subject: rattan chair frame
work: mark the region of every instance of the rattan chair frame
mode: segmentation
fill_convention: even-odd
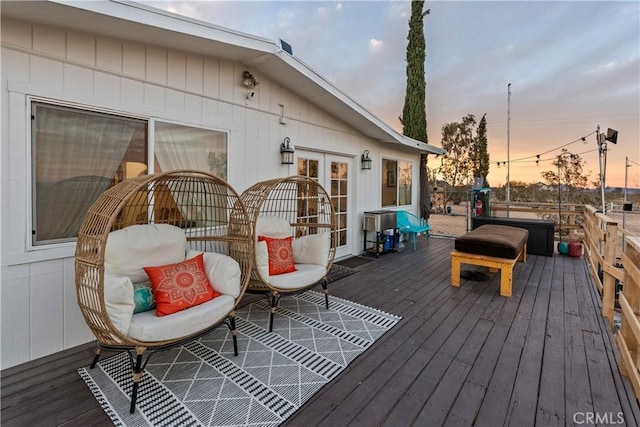
[[[95,367],[102,350],[127,350],[131,356],[134,385],[130,410],[134,412],[138,383],[149,357],[156,351],[163,350],[190,341],[223,324],[227,325],[233,333],[234,353],[238,354],[234,316],[235,309],[245,293],[253,266],[254,255],[253,228],[247,211],[239,195],[227,182],[209,173],[192,170],[177,170],[169,172],[141,176],[123,181],[106,190],[90,208],[79,230],[75,255],[75,270],[77,301],[86,322],[96,338],[99,347],[91,366]],[[191,335],[165,341],[151,342],[140,341],[120,332],[112,323],[107,313],[104,295],[104,261],[106,243],[110,232],[135,224],[171,224],[183,228],[187,237],[187,248],[207,252],[219,252],[230,256],[238,262],[241,272],[241,290],[230,313],[221,321]]]
[[[288,221],[292,228],[292,237],[295,239],[305,235],[319,233],[331,233],[331,243],[325,275],[321,280],[313,283],[301,283],[299,287],[291,289],[281,289],[276,287],[263,277],[254,261],[247,291],[249,293],[259,293],[267,295],[270,299],[271,311],[270,315],[269,330],[273,329],[273,317],[281,296],[303,292],[320,284],[325,294],[325,306],[329,308],[328,292],[326,275],[332,266],[335,256],[337,243],[335,210],[329,195],[323,186],[317,181],[311,178],[303,176],[290,176],[258,182],[247,189],[240,196],[252,221],[254,241],[257,241],[256,228],[258,217],[262,215],[279,217]]]

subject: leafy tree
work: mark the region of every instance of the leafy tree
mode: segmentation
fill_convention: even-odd
[[[556,168],[556,170],[541,171],[541,175],[548,185],[557,187],[556,201],[558,202],[558,215],[541,214],[540,216],[546,219],[553,219],[560,224],[567,223],[569,218],[560,214],[562,204],[570,203],[581,204],[594,204],[595,199],[594,194],[586,191],[590,172],[584,170],[585,162],[579,154],[570,153],[567,149],[562,149],[561,153],[556,158],[552,163]],[[582,217],[578,216],[576,219],[576,225],[582,225]],[[561,236],[568,235],[568,230],[564,229]]]
[[[473,177],[482,177],[484,181],[484,186],[489,187],[487,176],[489,172],[489,166],[490,160],[487,148],[487,127],[486,112],[482,117],[478,125],[476,139],[472,149]]]
[[[426,114],[426,91],[425,70],[426,46],[424,34],[423,21],[425,15],[429,13],[429,9],[423,13],[424,1],[411,1],[412,12],[409,22],[408,42],[406,54],[406,74],[407,78],[405,100],[403,111],[400,120],[403,126],[403,134],[419,141],[428,142]],[[429,218],[430,187],[427,172],[427,153],[421,153],[419,171],[420,181],[420,213],[423,218]]]
[[[564,148],[552,163],[557,169],[540,172],[547,185],[553,185],[560,189],[560,200],[565,203],[594,203],[593,196],[584,190],[587,188],[590,172],[584,170],[585,162],[579,154],[573,154]]]
[[[467,183],[471,177],[474,170],[474,163],[472,159],[472,152],[475,142],[474,131],[476,124],[475,115],[469,114],[463,118],[461,122],[456,122],[444,124],[442,128],[442,148],[448,152],[442,161],[440,168],[441,175],[446,182],[453,187],[456,187]]]

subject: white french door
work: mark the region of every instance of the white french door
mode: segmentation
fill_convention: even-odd
[[[339,155],[297,150],[297,174],[309,177],[318,181],[329,194],[336,218],[336,234],[332,237],[337,240],[336,259],[353,254],[352,219],[352,206],[353,192],[352,188],[353,158]]]

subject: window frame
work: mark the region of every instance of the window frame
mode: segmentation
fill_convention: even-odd
[[[167,124],[201,129],[222,134],[224,139],[224,148],[226,155],[226,181],[230,173],[229,151],[231,134],[229,130],[200,124],[189,123],[162,117],[137,114],[132,112],[125,112],[82,103],[68,102],[63,100],[25,94],[26,130],[26,176],[25,189],[29,192],[27,196],[26,217],[25,225],[28,231],[25,235],[26,241],[26,254],[62,250],[63,253],[74,249],[78,236],[65,238],[46,240],[36,242],[34,232],[36,225],[36,199],[37,195],[35,190],[36,178],[36,145],[34,128],[35,124],[32,115],[36,104],[48,105],[54,108],[67,108],[90,114],[96,114],[120,117],[126,120],[140,120],[146,122],[147,132],[147,148],[146,157],[148,174],[155,174],[155,128],[157,123]],[[58,258],[57,255],[50,258]]]
[[[414,205],[414,187],[415,175],[414,171],[416,163],[414,160],[389,156],[381,156],[380,179],[380,203],[382,208],[394,208],[409,207]],[[403,187],[399,181],[400,175],[400,163],[405,163],[411,166],[411,171],[409,175],[411,181],[410,186],[411,190],[409,194],[410,200],[408,204],[400,204],[400,191]],[[385,199],[384,190],[390,191],[392,188],[395,193],[395,204],[384,204]],[[385,162],[395,162],[395,173],[391,170],[385,167]],[[393,178],[393,182],[390,182],[390,178]]]

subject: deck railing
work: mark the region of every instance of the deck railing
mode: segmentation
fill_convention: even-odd
[[[640,400],[640,322],[640,237],[618,226],[617,222],[610,217],[599,212],[591,206],[585,206],[585,256],[590,267],[591,275],[602,297],[602,315],[608,319],[612,332],[616,332],[614,318],[620,318],[620,327],[615,338],[621,354],[620,372],[629,378],[636,396]],[[616,286],[623,284],[622,291],[618,293],[619,313],[615,312]],[[619,258],[617,253],[624,246],[624,251]],[[624,238],[624,245],[619,244]]]
[[[612,332],[614,327],[614,315],[616,291],[616,280],[622,283],[624,272],[617,262],[616,251],[618,247],[618,223],[608,216],[597,211],[594,207],[587,205],[585,210],[584,227],[585,238],[584,243],[585,253],[590,269],[591,275],[602,298],[602,315],[607,318]]]
[[[617,341],[622,357],[623,362],[620,367],[621,373],[629,378],[634,390],[636,397],[640,399],[640,376],[638,371],[640,360],[640,323],[638,315],[640,311],[640,236],[625,236],[625,250],[622,257],[622,263],[624,267],[624,274],[623,278],[624,288],[619,297],[622,314],[621,328],[617,336]]]

